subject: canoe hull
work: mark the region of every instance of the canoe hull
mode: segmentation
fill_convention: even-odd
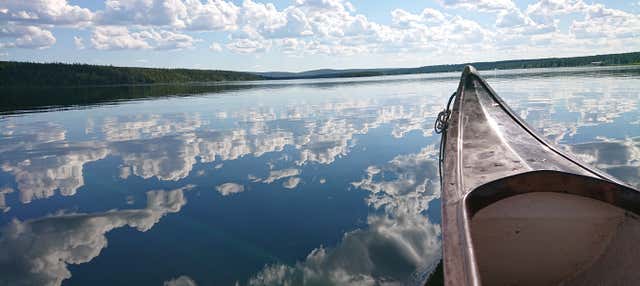
[[[472,67],[467,67],[463,73],[449,119],[446,140],[444,147],[442,194],[443,234],[445,285],[487,285],[502,284],[489,277],[502,276],[519,277],[516,270],[503,269],[502,275],[487,272],[486,259],[477,256],[476,252],[486,253],[489,245],[480,242],[483,235],[491,237],[492,228],[484,228],[478,233],[479,225],[473,217],[480,212],[511,198],[532,193],[555,193],[573,196],[577,212],[584,212],[589,204],[584,204],[583,208],[577,206],[582,199],[595,200],[594,205],[601,203],[619,210],[619,214],[633,216],[640,214],[640,193],[605,173],[589,167],[555,147],[538,135],[504,103]],[[545,195],[537,196],[527,201],[543,206]],[[553,216],[549,216],[546,223],[537,222],[530,226],[552,225]],[[500,281],[506,284],[513,282],[517,285],[527,285],[516,280]],[[535,217],[537,209],[519,218]],[[504,208],[502,212],[493,210],[495,214],[512,215]],[[563,234],[566,236],[579,235],[578,230]],[[532,234],[531,240],[542,234]],[[561,280],[566,282],[568,278],[566,274]],[[527,268],[536,265],[523,265]]]

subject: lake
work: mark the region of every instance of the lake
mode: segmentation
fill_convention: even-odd
[[[439,136],[433,132],[434,119],[458,84],[459,73],[345,79],[295,80],[185,86],[87,87],[76,89],[15,89],[5,95],[0,122],[0,285],[279,285],[421,284],[441,260],[440,193],[437,161]],[[640,188],[640,67],[616,67],[489,71],[481,72],[494,89],[522,118],[550,140],[586,162]],[[45,104],[34,104],[35,98],[48,98]],[[63,101],[52,100],[73,93]]]

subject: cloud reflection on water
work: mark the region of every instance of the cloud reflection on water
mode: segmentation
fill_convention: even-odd
[[[186,113],[173,110],[141,113],[116,112],[105,115],[84,114],[86,123],[80,136],[71,123],[29,122],[29,117],[4,118],[0,122],[0,167],[14,182],[0,183],[0,210],[10,215],[14,212],[11,197],[16,195],[23,204],[58,194],[66,196],[92,191],[85,175],[91,163],[112,161],[103,168],[113,169],[114,181],[129,180],[152,184],[182,185],[196,181],[210,184],[201,191],[212,193],[224,202],[238,203],[252,191],[273,184],[281,196],[309,195],[316,188],[362,193],[369,212],[362,219],[362,224],[340,232],[341,238],[329,245],[316,243],[302,250],[297,263],[281,264],[277,255],[261,257],[266,265],[251,270],[252,276],[233,278],[252,285],[315,284],[352,285],[403,284],[419,280],[434,267],[440,257],[440,228],[434,214],[440,194],[436,165],[437,145],[420,146],[408,151],[397,142],[410,142],[407,137],[431,137],[433,118],[445,102],[417,91],[413,93],[389,93],[384,96],[339,96],[320,100],[294,98],[286,104],[244,104],[241,108],[207,109]],[[638,90],[626,91],[614,88],[621,83],[607,79],[592,83],[581,79],[582,87],[564,87],[564,80],[546,78],[535,84],[509,81],[505,89],[504,98],[529,123],[551,140],[561,144],[587,162],[640,187],[640,140],[627,134],[637,131],[620,128],[620,133],[600,139],[592,137],[602,125],[612,129],[629,124],[626,117],[637,112]],[[58,213],[44,217],[15,220],[2,227],[0,242],[0,271],[12,269],[7,279],[14,284],[58,285],[71,275],[67,265],[87,263],[98,256],[107,243],[106,232],[127,226],[143,231],[149,230],[166,214],[179,212],[185,204],[185,187],[174,190],[147,192],[147,208],[78,213]],[[366,159],[357,175],[345,179],[331,176],[348,170],[320,173],[321,168],[345,168],[340,159],[355,153]],[[201,281],[187,269],[183,276],[163,277],[168,285]],[[363,142],[388,140],[394,145],[378,145],[390,150],[365,150]],[[137,204],[132,192],[126,194],[126,203]],[[261,190],[259,201],[272,194]]]
[[[249,285],[374,285],[383,284],[394,285],[418,283],[434,268],[440,258],[440,227],[432,222],[425,214],[431,201],[440,197],[440,193],[435,162],[436,150],[433,144],[417,153],[397,156],[383,166],[371,166],[366,169],[366,177],[353,185],[370,193],[367,199],[369,206],[378,210],[367,217],[367,227],[346,233],[336,247],[332,248],[319,247],[310,252],[305,260],[293,266],[279,264],[269,265],[249,280]],[[394,179],[384,179],[390,176]]]
[[[635,138],[615,139],[600,138],[598,141],[578,144],[570,146],[570,151],[583,161],[609,173],[639,189],[640,187],[640,137],[633,137]]]
[[[193,187],[188,186],[169,191],[147,191],[147,206],[143,209],[136,209],[114,210],[98,213],[64,213],[31,220],[22,221],[15,219],[1,229],[0,250],[0,282],[7,285],[61,285],[62,281],[71,277],[67,264],[79,264],[88,262],[97,256],[107,245],[106,233],[117,228],[128,226],[143,232],[148,231],[166,214],[179,212],[186,202],[183,192]]]
[[[97,139],[85,141],[68,140],[64,135],[68,132],[60,125],[38,123],[17,125],[10,120],[4,125],[2,142],[0,149],[2,170],[14,175],[22,203],[53,196],[57,190],[64,196],[74,195],[76,190],[84,185],[83,165],[111,156],[121,157],[120,178],[125,179],[132,175],[146,179],[155,178],[165,181],[179,181],[189,176],[195,164],[219,161],[235,160],[248,155],[258,157],[271,152],[282,152],[286,146],[291,146],[298,150],[296,163],[299,167],[309,163],[332,164],[338,157],[347,155],[354,142],[353,138],[385,123],[393,123],[393,136],[399,138],[413,130],[421,130],[426,136],[431,135],[431,119],[437,109],[432,105],[425,103],[410,107],[396,106],[380,106],[370,100],[326,104],[277,114],[273,110],[265,109],[261,113],[256,110],[245,113],[230,113],[235,118],[241,119],[238,124],[241,128],[235,128],[218,130],[209,126],[209,122],[197,114],[177,113],[122,116],[88,120],[89,127],[84,130]],[[310,120],[313,116],[330,113],[332,118]],[[358,107],[370,110],[366,116],[359,114]],[[296,185],[290,180],[288,187]],[[292,117],[296,120],[288,121]]]

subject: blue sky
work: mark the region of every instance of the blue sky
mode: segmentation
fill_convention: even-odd
[[[508,59],[569,56],[640,51],[640,0],[627,1],[541,0],[522,1],[502,0],[373,1],[359,0],[283,0],[271,1],[249,0],[242,1],[208,0],[105,0],[101,1],[37,0],[2,0],[0,4],[0,60],[105,64],[121,66],[173,67],[261,71],[296,71],[323,68],[413,67],[425,65]]]

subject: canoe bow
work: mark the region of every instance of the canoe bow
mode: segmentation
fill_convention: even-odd
[[[638,191],[607,174],[580,162],[571,155],[564,152],[540,136],[510,109],[472,66],[466,66],[462,74],[447,126],[443,151],[442,203],[443,259],[446,285],[481,285],[482,281],[470,228],[473,216],[482,209],[501,200],[521,194],[537,192],[548,192],[575,195],[604,202],[636,215],[640,214],[640,196]]]

